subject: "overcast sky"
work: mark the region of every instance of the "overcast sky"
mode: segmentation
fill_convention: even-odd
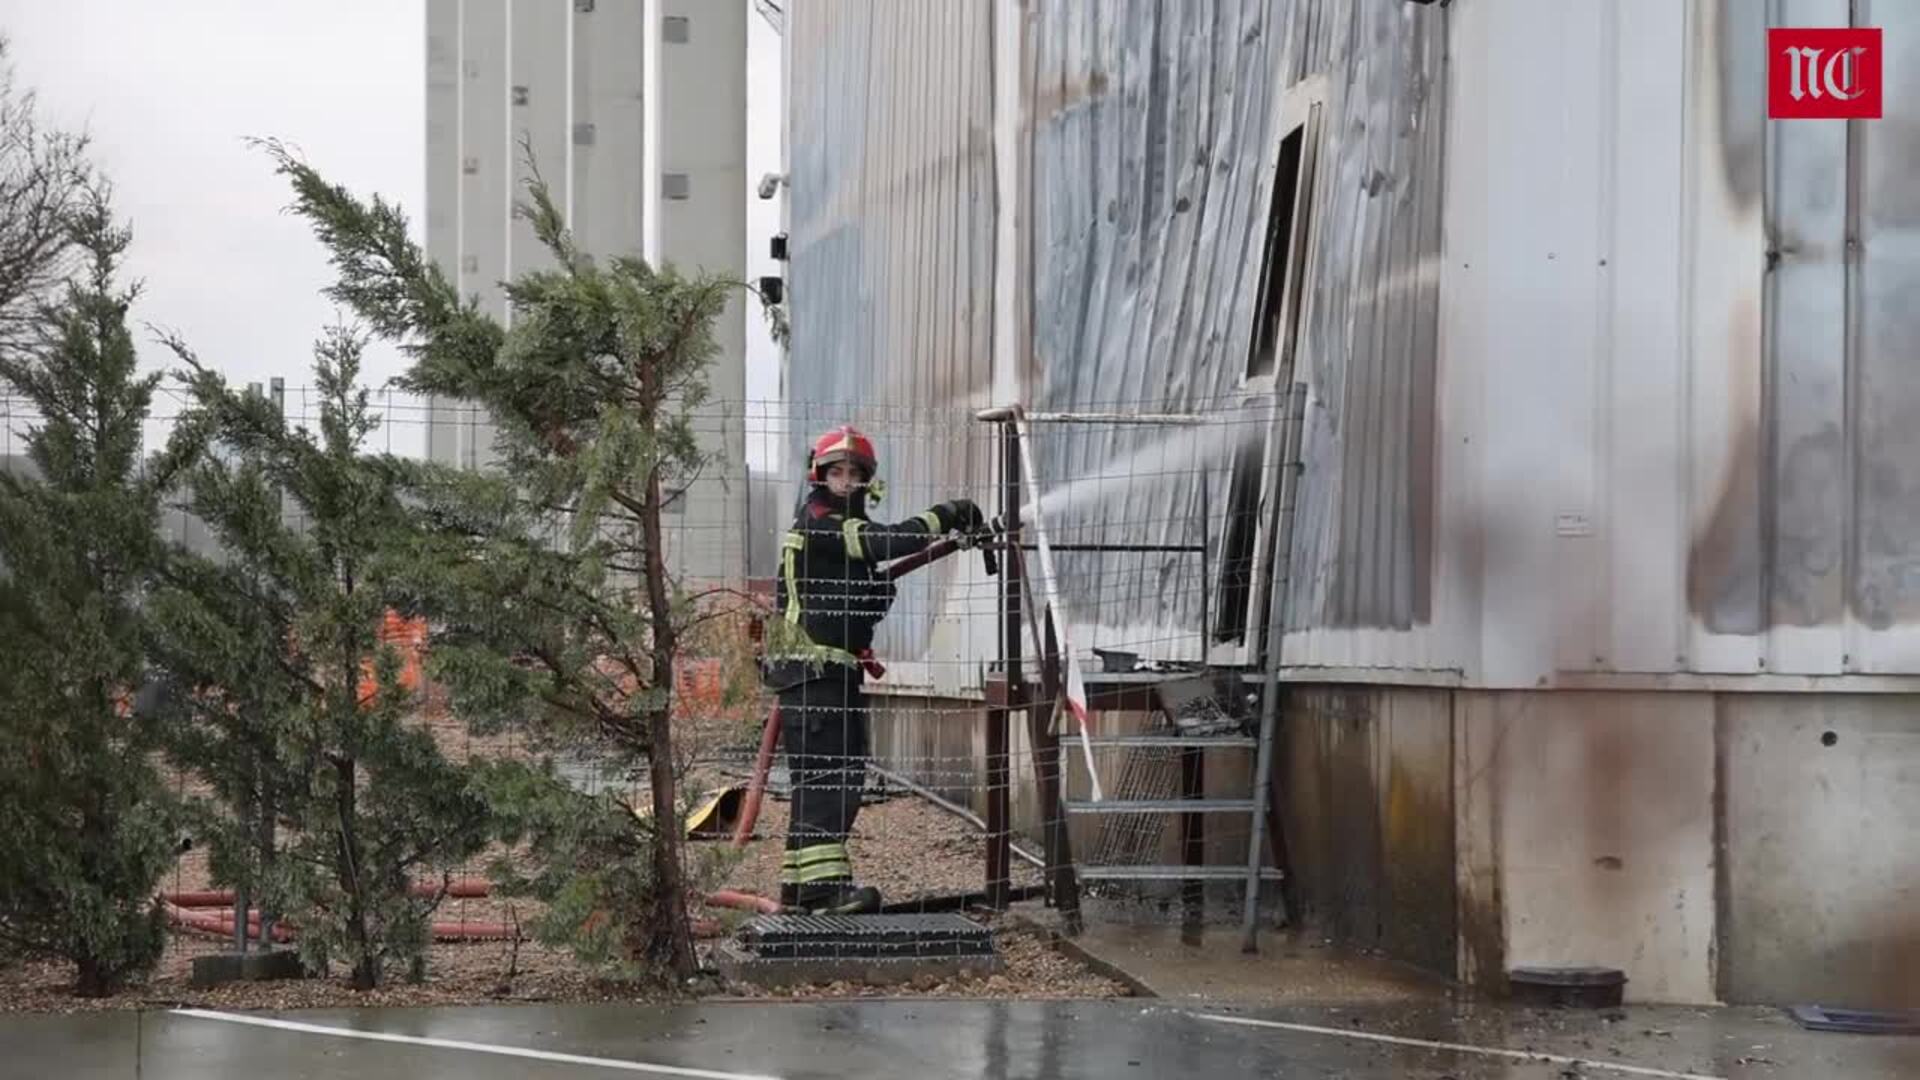
[[[146,283],[135,317],[180,332],[206,361],[242,383],[281,375],[291,387],[309,383],[312,341],[338,314],[320,290],[332,279],[322,251],[303,222],[285,213],[290,191],[249,137],[278,137],[296,146],[322,173],[360,193],[378,192],[403,204],[417,229],[424,216],[424,5],[418,0],[0,0],[0,28],[9,38],[19,86],[36,89],[47,117],[91,133],[95,159],[114,181],[118,211],[134,228],[129,270]],[[778,37],[758,16],[751,17],[749,190],[777,161]],[[757,318],[749,320],[749,398],[777,396],[775,356]],[[775,203],[749,203],[749,274],[777,272],[764,256],[767,234],[778,228]],[[401,370],[403,356],[377,342],[367,356],[366,377],[376,385]],[[159,347],[147,346],[142,357],[149,367],[168,362]]]

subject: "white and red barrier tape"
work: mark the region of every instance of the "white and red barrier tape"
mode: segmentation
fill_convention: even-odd
[[[1032,529],[1040,558],[1040,568],[1047,613],[1056,634],[1066,673],[1063,690],[1067,706],[1076,719],[1093,801],[1102,801],[1103,795],[1094,760],[1090,738],[1088,709],[1084,678],[1078,658],[1073,649],[1058,592],[1052,556],[1037,499],[1032,507],[1031,521],[1023,519],[1020,526]],[[1037,476],[1030,448],[1030,431],[1025,413],[1016,408],[1013,417],[1022,469],[1026,484],[1037,489]]]

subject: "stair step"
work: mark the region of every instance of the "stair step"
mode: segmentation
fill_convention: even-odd
[[[1096,802],[1089,800],[1068,800],[1065,805],[1068,813],[1246,813],[1251,814],[1256,806],[1253,799],[1196,799],[1128,800],[1108,799]]]
[[[1257,748],[1257,739],[1252,737],[1232,736],[1131,735],[1090,736],[1088,740],[1093,747],[1147,747],[1248,749]]]
[[[1081,880],[1221,880],[1244,881],[1248,873],[1244,866],[1122,865],[1077,866],[1076,873]],[[1260,872],[1263,880],[1282,880],[1285,874],[1277,868],[1263,867]]]

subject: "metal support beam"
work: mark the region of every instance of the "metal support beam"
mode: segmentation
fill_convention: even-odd
[[[1282,659],[1291,546],[1298,481],[1300,437],[1304,419],[1306,384],[1293,382],[1282,416],[1280,467],[1277,489],[1279,523],[1275,538],[1273,585],[1268,597],[1265,669],[1261,705],[1261,723],[1254,778],[1254,801],[1242,925],[1242,952],[1258,952],[1258,914],[1261,876],[1272,788],[1271,776],[1278,717],[1279,675]]]
[[[1019,559],[1008,559],[1001,576],[1001,648],[1007,697],[1001,708],[987,708],[986,752],[987,814],[985,892],[990,910],[1005,910],[1010,886],[1010,713],[1025,697],[1021,666],[1022,638],[1022,567]],[[1009,536],[1018,536],[1021,489],[1021,461],[1014,428],[1009,423],[1001,426],[1002,490],[1002,523]]]

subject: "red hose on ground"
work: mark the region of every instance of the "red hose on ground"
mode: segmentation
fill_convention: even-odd
[[[462,921],[458,922],[434,922],[431,929],[434,940],[447,942],[462,941],[512,940],[517,932],[513,926],[503,923]]]
[[[231,907],[236,899],[233,890],[212,890],[169,893],[163,893],[162,898],[164,902],[184,908],[202,908]]]
[[[208,908],[231,907],[237,898],[232,890],[205,890],[161,894],[163,900],[183,908]],[[448,898],[472,899],[490,897],[491,885],[486,881],[464,880],[451,883],[444,895]],[[410,895],[421,898],[430,898],[438,894],[440,888],[434,884],[416,883],[409,888]]]
[[[746,795],[741,815],[732,840],[732,846],[737,849],[744,847],[751,836],[759,815],[775,749],[780,735],[780,710],[777,704],[770,709]]]
[[[161,894],[168,923],[174,928],[230,939],[235,931],[231,908],[237,898],[232,890],[203,890]],[[779,731],[779,715],[777,707],[770,714],[740,827],[735,831],[734,846],[743,846],[756,820]],[[512,925],[495,922],[450,921],[431,924],[433,939],[444,942],[512,939],[516,932]],[[783,909],[777,900],[736,890],[718,890],[703,898],[708,905],[765,914],[779,914]],[[483,898],[490,895],[490,882],[464,881],[451,884],[444,895],[451,898]],[[694,918],[691,926],[696,937],[717,937],[727,932],[723,923],[715,918]],[[272,928],[275,942],[291,942],[296,927],[282,920]],[[409,891],[414,896],[431,897],[440,890],[433,884],[414,884]],[[259,937],[260,912],[251,908],[248,913],[249,937]]]
[[[161,898],[168,924],[178,929],[209,934],[223,938],[231,938],[235,932],[232,911],[210,910],[194,910],[177,902],[170,896]],[[446,942],[469,941],[510,940],[516,936],[516,928],[506,923],[461,920],[431,923],[430,932],[435,940]],[[292,941],[296,927],[282,920],[273,927],[273,940],[283,943]],[[248,913],[248,929],[250,938],[258,938],[260,929],[260,913],[251,909]],[[207,894],[173,894],[179,896],[204,899]]]
[[[749,911],[761,914],[779,914],[783,909],[781,904],[773,899],[735,890],[719,890],[706,896],[706,903],[712,906]]]

